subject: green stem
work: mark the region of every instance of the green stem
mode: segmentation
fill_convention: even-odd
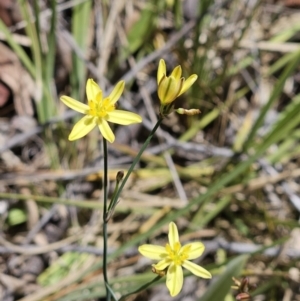
[[[107,218],[109,219],[110,214],[111,216],[111,211],[114,211],[114,207],[111,206],[115,204],[113,201],[115,198],[115,196],[118,190],[120,185],[120,181],[117,180],[116,182],[116,186],[114,190],[113,194],[111,198],[111,201],[108,207],[107,214]]]
[[[106,300],[109,301],[111,300],[111,294],[109,288],[108,289],[109,286],[107,274],[107,218],[106,220],[107,212],[107,198],[108,178],[108,157],[107,146],[107,142],[105,138],[103,138],[104,168],[104,172],[103,187],[104,192],[103,213],[103,275],[105,284],[106,292]]]
[[[142,154],[145,150],[149,144],[155,133],[158,127],[159,127],[163,120],[163,117],[159,117],[159,118],[156,124],[150,133],[147,139],[144,143],[134,160],[128,171],[121,184],[113,199],[111,201],[111,207],[114,208],[125,185],[129,177],[138,161],[139,161]]]
[[[111,289],[108,282],[107,271],[107,221],[108,223],[107,214],[109,213],[107,209],[107,201],[108,167],[107,159],[108,157],[107,146],[107,142],[103,137],[104,166],[104,177],[103,181],[104,185],[104,192],[103,215],[103,274],[106,290],[106,300],[109,301],[111,300]],[[126,175],[119,188],[113,197],[109,206],[109,208],[114,208],[117,203],[120,194],[135,166],[140,159],[141,156],[149,144],[155,133],[157,129],[160,125],[164,117],[160,117],[143,145],[135,158]],[[146,284],[136,291],[137,292],[147,287],[161,277],[157,276],[152,282]],[[126,294],[121,300],[127,296]]]
[[[133,294],[135,294],[146,289],[152,285],[154,283],[161,279],[161,276],[157,275],[159,276],[156,277],[151,281],[143,285],[134,291],[127,294],[123,296],[118,300],[120,301],[124,301],[126,298],[127,297]]]
[[[107,282],[106,284],[106,289],[109,290],[110,293],[114,301],[118,301],[117,297],[115,295],[113,290]]]

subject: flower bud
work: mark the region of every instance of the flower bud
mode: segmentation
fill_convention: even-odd
[[[124,175],[124,171],[118,171],[116,178],[116,180],[118,183],[123,179]]]
[[[161,277],[165,276],[166,275],[166,271],[164,270],[159,270],[154,267],[154,265],[152,265],[152,269],[151,269],[153,273],[154,273],[160,276]]]
[[[179,114],[193,116],[191,115],[196,115],[201,113],[202,112],[198,109],[186,109],[180,108],[175,111]]]
[[[181,66],[176,66],[168,77],[166,74],[166,66],[165,62],[162,58],[159,63],[157,74],[158,96],[162,107],[168,107],[168,111],[163,108],[160,109],[161,114],[164,116],[170,113],[170,106],[174,101],[177,98],[182,94],[186,92],[194,83],[198,77],[196,74],[193,74],[186,79],[182,75],[182,71]]]

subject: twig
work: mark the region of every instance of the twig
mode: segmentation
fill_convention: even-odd
[[[11,243],[5,239],[1,236],[0,237],[0,244],[6,248],[7,249],[14,252],[14,253],[18,253],[26,255],[34,255],[47,253],[58,249],[64,247],[62,246],[68,245],[80,239],[80,238],[79,234],[76,234],[60,241],[44,246],[39,246],[35,247],[29,246],[19,246]]]

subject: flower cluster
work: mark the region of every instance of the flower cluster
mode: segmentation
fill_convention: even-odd
[[[139,247],[139,252],[144,256],[153,260],[159,260],[158,263],[153,265],[155,271],[158,273],[167,269],[166,276],[166,284],[172,297],[178,295],[182,288],[183,284],[183,272],[182,267],[186,268],[195,275],[209,280],[212,276],[207,270],[188,260],[191,260],[200,257],[204,251],[205,247],[201,242],[194,242],[181,246],[179,239],[178,230],[175,223],[171,222],[169,225],[169,232],[168,236],[169,240],[165,247],[154,245],[146,244]]]
[[[102,134],[103,138],[111,143],[115,141],[115,136],[110,127],[109,122],[123,125],[128,125],[142,122],[142,118],[137,114],[130,112],[116,109],[116,103],[120,98],[125,86],[125,81],[119,81],[112,91],[107,97],[103,97],[103,93],[97,83],[92,79],[88,79],[86,85],[87,105],[68,96],[61,96],[61,101],[70,108],[85,115],[74,125],[68,139],[72,141],[82,138],[97,126]],[[179,240],[178,229],[174,222],[169,223],[169,232],[168,236],[169,242],[165,247],[147,244],[140,246],[139,251],[142,255],[158,262],[152,266],[152,271],[162,277],[166,274],[166,284],[172,297],[179,294],[183,285],[183,267],[187,269],[195,275],[209,280],[212,277],[209,271],[190,261],[202,255],[205,248],[201,242],[194,242],[182,246]],[[164,117],[173,111],[173,104],[174,100],[187,91],[194,83],[197,79],[197,75],[193,74],[186,79],[182,76],[182,71],[181,66],[176,66],[169,76],[166,75],[166,66],[165,61],[161,58],[157,73],[158,95],[160,102],[160,118],[153,130],[153,134]],[[107,211],[105,212],[103,220],[103,233],[106,231],[106,225],[117,203],[119,195],[134,166],[145,148],[150,142],[151,137],[150,135],[141,149],[123,181],[124,172],[119,172],[116,179],[117,183],[116,187],[123,180],[122,186],[116,190]],[[186,109],[180,108],[176,110],[178,114],[193,115],[199,114],[201,110],[195,109]],[[106,249],[104,249],[103,261],[104,265],[103,271],[105,283],[108,284],[106,272]],[[107,200],[105,196],[104,201],[104,207],[105,209]],[[109,296],[109,287],[107,284],[107,291]],[[104,157],[107,161],[107,152]],[[106,236],[103,234],[104,242]]]

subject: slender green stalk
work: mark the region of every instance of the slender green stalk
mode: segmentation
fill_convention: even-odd
[[[107,142],[105,138],[103,138],[104,169],[103,188],[104,193],[103,212],[103,276],[105,284],[106,292],[106,301],[110,301],[111,297],[111,293],[110,293],[108,280],[107,273],[107,218],[106,220],[107,214],[107,200],[108,194],[107,196],[108,180],[108,157],[107,146]]]
[[[103,178],[104,186],[104,193],[103,216],[103,275],[105,283],[106,291],[106,300],[109,301],[111,300],[111,295],[115,295],[111,293],[111,289],[109,285],[107,274],[107,224],[109,219],[107,217],[108,213],[107,206],[107,196],[108,174],[108,166],[107,159],[108,155],[107,148],[107,142],[103,137],[104,166],[104,180]],[[141,155],[149,144],[157,129],[161,123],[163,119],[161,116],[149,135],[147,139],[141,148],[139,152],[135,158],[126,175],[119,188],[113,197],[110,204],[109,208],[114,208],[117,202],[121,192],[134,168],[137,163],[140,159]]]
[[[159,117],[159,118],[156,124],[150,133],[147,139],[143,145],[138,153],[129,169],[120,186],[114,197],[111,201],[111,208],[115,208],[114,207],[129,177],[138,161],[139,161],[142,154],[145,150],[149,144],[155,133],[157,129],[160,125],[163,120],[163,117]]]
[[[115,196],[119,189],[120,184],[122,181],[122,177],[123,179],[124,173],[121,171],[119,171],[116,177],[116,185],[113,193],[111,199],[112,200],[109,205],[107,211],[106,217],[106,221],[108,222],[111,216],[112,216],[116,206],[119,203],[117,202],[113,202],[113,201],[115,198]],[[114,206],[114,207],[112,206],[113,204]]]

